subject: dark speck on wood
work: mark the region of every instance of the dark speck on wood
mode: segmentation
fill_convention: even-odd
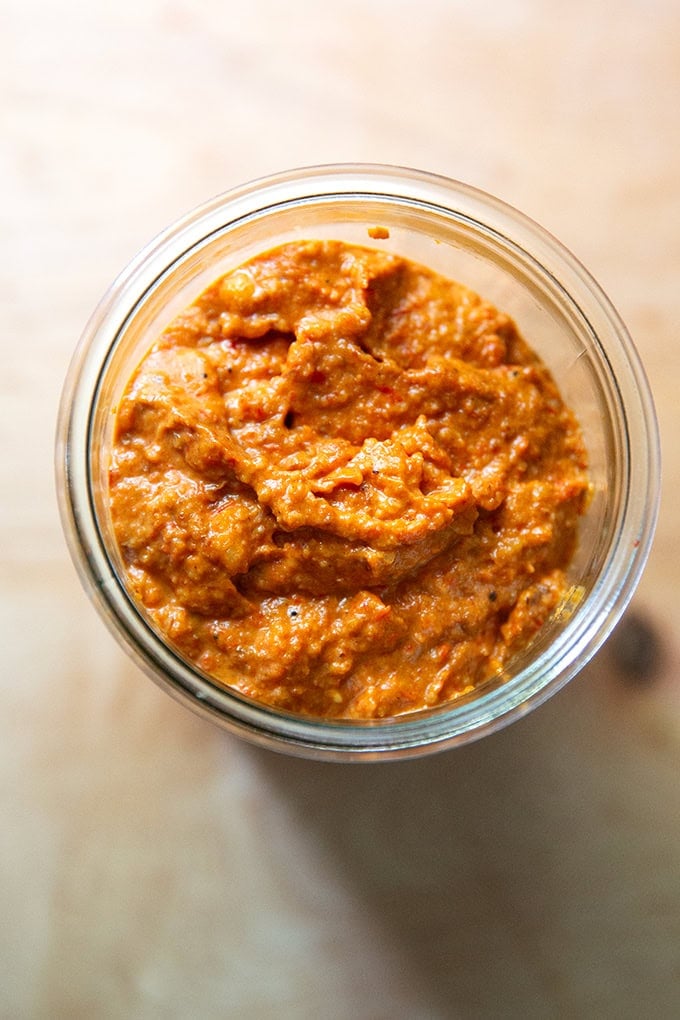
[[[658,674],[662,658],[662,648],[659,636],[656,628],[647,617],[638,611],[629,610],[617,626],[609,642],[609,650],[613,664],[619,677],[627,683],[635,684],[652,682]]]

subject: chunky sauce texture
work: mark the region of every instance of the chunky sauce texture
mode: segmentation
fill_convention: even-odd
[[[511,319],[464,287],[397,256],[335,241],[293,242],[259,256],[215,282],[165,330],[138,368],[119,406],[110,469],[110,507],[128,588],[161,634],[184,656],[216,680],[257,701],[291,712],[324,717],[367,718],[391,716],[441,704],[470,691],[500,671],[562,604],[570,588],[565,577],[588,492],[586,453],[579,428],[545,366],[521,338]]]

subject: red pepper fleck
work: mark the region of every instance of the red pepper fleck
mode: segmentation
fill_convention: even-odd
[[[326,374],[322,371],[317,369],[313,369],[309,376],[309,381],[312,383],[316,383],[318,384],[326,382]]]

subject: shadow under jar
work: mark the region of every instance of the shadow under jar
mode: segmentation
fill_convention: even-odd
[[[58,424],[57,481],[63,524],[71,552],[85,586],[106,622],[137,663],[162,687],[182,703],[241,736],[273,749],[325,760],[385,760],[425,754],[479,738],[529,711],[573,678],[607,638],[630,600],[648,555],[657,514],[660,471],[656,420],[648,385],[630,337],[605,295],[578,261],[542,228],[500,201],[463,184],[414,170],[377,166],[341,165],[297,170],[255,182],[210,201],[169,228],[140,253],[114,283],[85,328],[66,380]],[[215,681],[177,652],[155,627],[128,589],[111,519],[108,476],[117,407],[134,371],[164,328],[216,279],[263,252],[292,241],[331,240],[375,248],[366,232],[379,224],[379,247],[469,287],[514,320],[521,335],[546,365],[581,427],[587,450],[591,497],[580,523],[578,545],[567,572],[573,598],[547,621],[531,644],[486,683],[447,704],[381,719],[326,719],[288,713],[254,701]]]

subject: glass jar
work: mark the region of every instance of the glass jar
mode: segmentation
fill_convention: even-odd
[[[233,732],[270,748],[327,760],[379,760],[403,758],[455,746],[494,731],[532,709],[574,677],[608,637],[630,599],[648,555],[658,508],[659,464],[657,425],[649,388],[630,337],[611,304],[589,274],[559,242],[519,212],[469,186],[423,172],[380,166],[342,165],[297,170],[255,182],[211,200],[170,227],[139,254],[112,285],[85,329],[67,377],[58,423],[57,480],[62,519],[70,550],[87,590],[113,632],[147,673],[182,703]],[[125,588],[107,504],[107,471],[115,409],[135,367],[162,329],[219,276],[262,251],[291,240],[326,238],[367,245],[367,228],[377,225],[390,231],[379,247],[420,263],[473,289],[515,319],[520,331],[552,371],[565,400],[580,420],[589,454],[592,497],[580,527],[579,547],[569,570],[574,599],[542,629],[539,639],[502,674],[470,695],[440,707],[386,719],[366,721],[328,720],[291,715],[253,702],[215,682],[183,658],[157,632]]]

